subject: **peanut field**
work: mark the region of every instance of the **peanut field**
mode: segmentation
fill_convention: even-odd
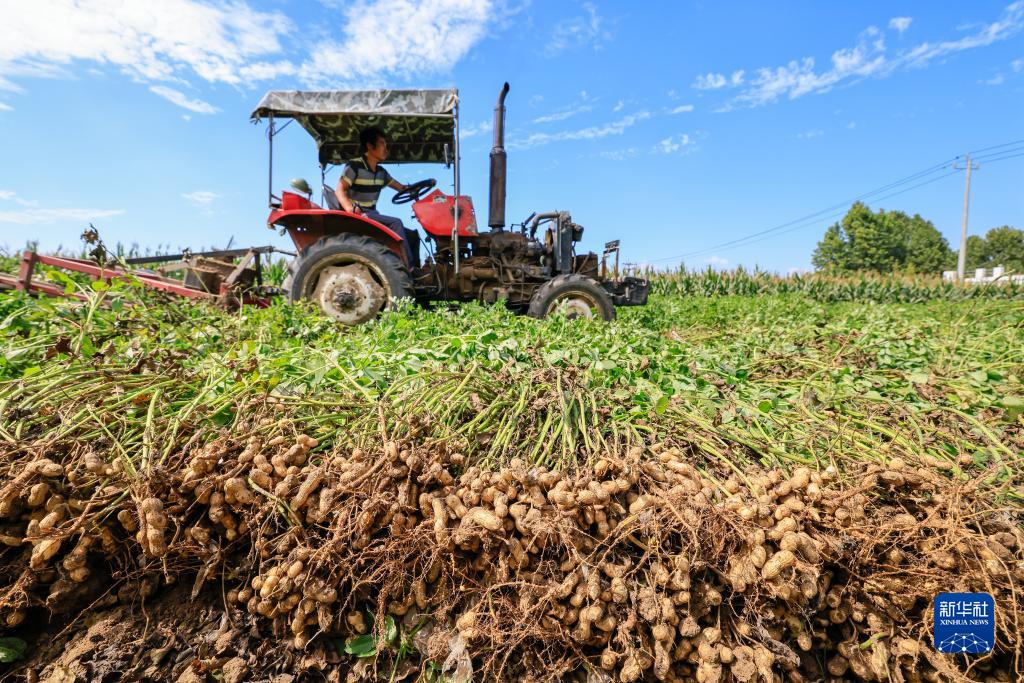
[[[547,681],[591,683],[646,681],[1018,681],[1024,674],[1024,530],[1020,524],[1024,497],[1024,292],[1010,287],[975,289],[912,278],[775,278],[761,274],[657,274],[649,306],[621,310],[615,322],[517,317],[502,308],[471,305],[427,311],[406,304],[361,328],[341,328],[308,307],[284,304],[230,312],[143,292],[128,282],[81,284],[85,302],[0,293],[0,675],[31,681]],[[939,592],[989,592],[996,601],[996,650],[986,655],[941,655],[932,644],[932,600]]]

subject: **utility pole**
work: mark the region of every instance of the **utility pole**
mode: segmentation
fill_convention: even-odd
[[[968,217],[971,175],[972,169],[980,168],[976,164],[972,164],[970,154],[966,154],[965,167],[966,171],[964,199],[960,248],[958,258],[958,267],[957,272],[959,280],[963,280],[965,275],[967,240]],[[954,165],[956,169],[962,168]]]

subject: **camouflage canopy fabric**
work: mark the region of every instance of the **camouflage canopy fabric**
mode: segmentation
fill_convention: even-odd
[[[442,90],[301,91],[271,91],[264,96],[251,116],[255,120],[270,116],[296,119],[317,141],[321,165],[340,164],[360,155],[358,140],[360,129],[377,125],[385,131],[389,146],[389,163],[428,162],[445,162],[444,145],[449,144],[449,159],[454,155],[455,112],[458,100],[458,90]]]

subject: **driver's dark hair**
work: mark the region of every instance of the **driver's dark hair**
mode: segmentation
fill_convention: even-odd
[[[388,139],[382,128],[372,126],[362,130],[359,135],[360,151],[361,155],[366,152],[368,146],[374,146],[380,138]]]

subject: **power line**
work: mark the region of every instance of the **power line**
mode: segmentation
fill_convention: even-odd
[[[758,237],[753,235],[733,241],[741,243],[723,247],[722,245],[706,248],[672,258],[679,259],[705,255],[709,253],[742,246],[746,246],[767,240],[776,236],[789,233],[804,228],[819,225],[821,221],[826,221],[844,215],[848,210],[844,204],[842,209],[816,219],[810,222],[806,222],[802,225],[797,225],[771,234]],[[878,202],[891,198],[937,181],[958,173],[957,169],[925,181],[872,200]],[[656,259],[649,262],[657,262],[668,259]]]
[[[653,263],[684,259],[738,246],[745,246],[773,237],[807,227],[843,214],[849,204],[872,197],[871,202],[878,202],[902,194],[945,178],[958,172],[956,168],[952,171],[881,197],[873,196],[929,176],[949,167],[953,163],[963,158],[959,155],[953,158],[892,182],[848,200],[794,220],[738,238],[705,248],[673,256],[649,260]],[[971,151],[967,156],[974,156],[974,161],[996,162],[1024,156],[1024,146],[1013,147],[1024,143],[1024,139],[1020,139]],[[838,214],[834,213],[837,209],[842,209]]]
[[[1020,146],[1012,147],[1009,149],[1005,149],[981,155],[969,155],[974,159],[979,161],[998,156],[1020,151],[1024,151],[1024,145]]]
[[[1024,139],[1021,139],[984,148],[973,150],[967,153],[973,155],[977,155],[978,153],[1009,146],[1024,143]]]
[[[1024,152],[1016,154],[1012,154],[1008,156],[1004,156],[995,158],[982,159],[986,163],[984,164],[989,164],[1008,159],[1024,156]]]
[[[725,242],[706,248],[674,256],[651,259],[652,263],[681,259],[687,257],[734,246],[746,243],[753,238],[773,234],[782,234],[804,226],[798,224],[818,218],[825,214],[840,208],[845,209],[849,204],[872,196],[928,176],[948,167],[956,159],[955,157],[875,189],[808,215],[746,236]],[[871,201],[879,201],[878,198]]]

